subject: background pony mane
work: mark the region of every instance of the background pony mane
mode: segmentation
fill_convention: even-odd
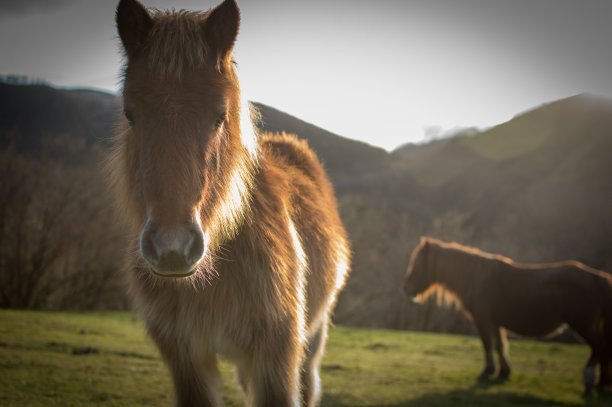
[[[444,288],[441,284],[435,283],[423,292],[417,295],[417,302],[422,303],[431,298],[435,298],[436,304],[439,306],[456,309],[462,309],[462,305],[460,299],[453,293]]]
[[[475,247],[464,245],[454,242],[444,242],[438,239],[428,237],[423,239],[426,242],[444,249],[456,250],[465,253],[477,256],[488,259],[495,260],[510,264],[516,263],[511,259],[505,256],[499,254],[495,254],[484,251]]]
[[[164,77],[176,77],[180,79],[181,73],[187,70],[194,70],[203,66],[208,62],[211,48],[204,39],[204,33],[202,29],[202,23],[209,15],[211,11],[201,12],[181,10],[177,11],[173,10],[161,10],[152,9],[152,16],[154,23],[150,33],[146,51],[150,69]],[[218,66],[218,61],[214,61],[215,66]]]

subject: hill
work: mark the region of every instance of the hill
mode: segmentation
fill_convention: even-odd
[[[524,262],[551,261],[566,257],[578,259],[599,268],[612,267],[612,245],[608,245],[612,232],[612,218],[608,209],[612,199],[612,164],[608,158],[612,148],[612,101],[588,95],[579,95],[551,103],[520,115],[508,122],[473,136],[451,139],[429,153],[404,162],[407,171],[423,185],[437,191],[431,203],[442,211],[454,211],[466,214],[461,226],[470,233],[463,237],[474,244],[495,251],[501,251]]]
[[[29,85],[23,86],[0,83],[0,147],[4,147],[9,142],[15,143],[19,152],[29,151],[44,152],[48,155],[56,155],[65,157],[67,153],[79,153],[98,144],[108,145],[108,137],[112,130],[118,110],[118,101],[116,96],[101,92],[86,90],[74,90],[70,91],[60,90],[44,85]]]
[[[348,188],[352,186],[368,184],[374,178],[390,170],[389,157],[385,150],[364,143],[339,136],[273,108],[260,103],[254,103],[262,115],[261,128],[266,131],[273,132],[287,132],[296,134],[307,140],[309,144],[315,151],[322,161],[333,180],[336,188]]]
[[[522,262],[544,262],[573,258],[595,267],[609,270],[612,266],[612,163],[609,157],[612,146],[612,102],[589,95],[579,95],[541,106],[521,114],[507,122],[483,132],[434,141],[421,145],[407,145],[392,153],[339,136],[268,106],[255,104],[262,113],[262,130],[292,132],[307,140],[320,157],[328,171],[336,189],[341,215],[351,239],[353,254],[352,272],[346,287],[340,296],[335,315],[336,322],[354,325],[454,332],[473,332],[471,325],[457,310],[439,308],[434,301],[417,307],[397,293],[411,254],[422,234],[476,246],[488,251],[501,253]],[[118,99],[113,95],[81,90],[60,90],[44,86],[19,86],[0,84],[0,140],[2,145],[15,144],[19,152],[38,153],[62,163],[98,164],[107,146],[118,109]],[[96,196],[108,199],[104,182],[98,173],[87,184],[98,191]],[[112,295],[92,296],[86,298],[115,298],[112,307],[123,304]],[[53,307],[75,307],[74,302],[53,302]],[[105,281],[115,281],[107,272]],[[108,285],[105,290],[117,289],[115,285]],[[54,172],[41,170],[43,176]],[[53,196],[45,193],[36,196]]]

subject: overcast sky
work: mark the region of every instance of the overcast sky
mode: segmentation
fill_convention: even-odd
[[[242,13],[242,23],[235,54],[243,87],[249,99],[267,104],[336,133],[389,149],[409,141],[423,141],[427,129],[460,126],[489,126],[503,122],[520,112],[543,103],[584,92],[590,92],[612,98],[612,0],[317,0],[303,1],[281,0],[238,0]],[[121,61],[114,21],[115,0],[0,0],[0,75],[19,74],[42,79],[58,86],[75,87],[92,87],[116,92],[120,89],[119,76]],[[207,10],[218,2],[211,0],[143,0],[146,7]]]

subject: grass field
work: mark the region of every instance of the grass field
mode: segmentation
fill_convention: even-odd
[[[582,397],[581,370],[588,356],[588,347],[581,345],[569,345],[521,340],[511,340],[510,352],[514,375],[505,383],[476,384],[475,378],[482,367],[482,349],[476,337],[362,329],[339,326],[331,330],[326,353],[322,366],[323,406],[507,406],[599,406],[612,405],[612,396],[597,393],[588,398]],[[173,400],[171,380],[153,344],[146,336],[141,321],[132,313],[63,313],[12,311],[0,311],[0,406],[170,406]],[[224,398],[226,406],[242,406],[242,397],[229,364],[222,366],[225,385]]]

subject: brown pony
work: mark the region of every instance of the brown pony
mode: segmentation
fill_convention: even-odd
[[[115,153],[111,161],[112,175],[121,205],[128,216],[133,232],[130,290],[136,304],[174,379],[177,406],[212,406],[221,405],[221,386],[217,360],[219,354],[235,364],[249,405],[266,406],[316,405],[320,396],[319,365],[324,349],[331,312],[348,273],[349,251],[344,230],[339,219],[332,187],[315,155],[304,142],[291,135],[256,135],[248,103],[242,98],[232,56],[240,18],[236,1],[228,0],[209,12],[149,11],[136,0],[120,0],[115,18],[125,53],[123,96],[125,117],[116,136]]]
[[[503,380],[510,375],[505,328],[520,335],[531,337],[540,337],[554,332],[567,323],[591,347],[592,353],[583,372],[584,384],[588,392],[595,385],[596,365],[601,363],[599,387],[609,387],[612,383],[612,278],[607,274],[575,261],[536,265],[518,264],[503,256],[486,253],[477,249],[424,237],[413,253],[403,285],[404,292],[420,303],[434,292],[444,291],[453,295],[466,314],[475,324],[484,345],[486,365],[478,380],[488,379],[495,371],[493,348],[497,351],[501,367],[498,377]]]

